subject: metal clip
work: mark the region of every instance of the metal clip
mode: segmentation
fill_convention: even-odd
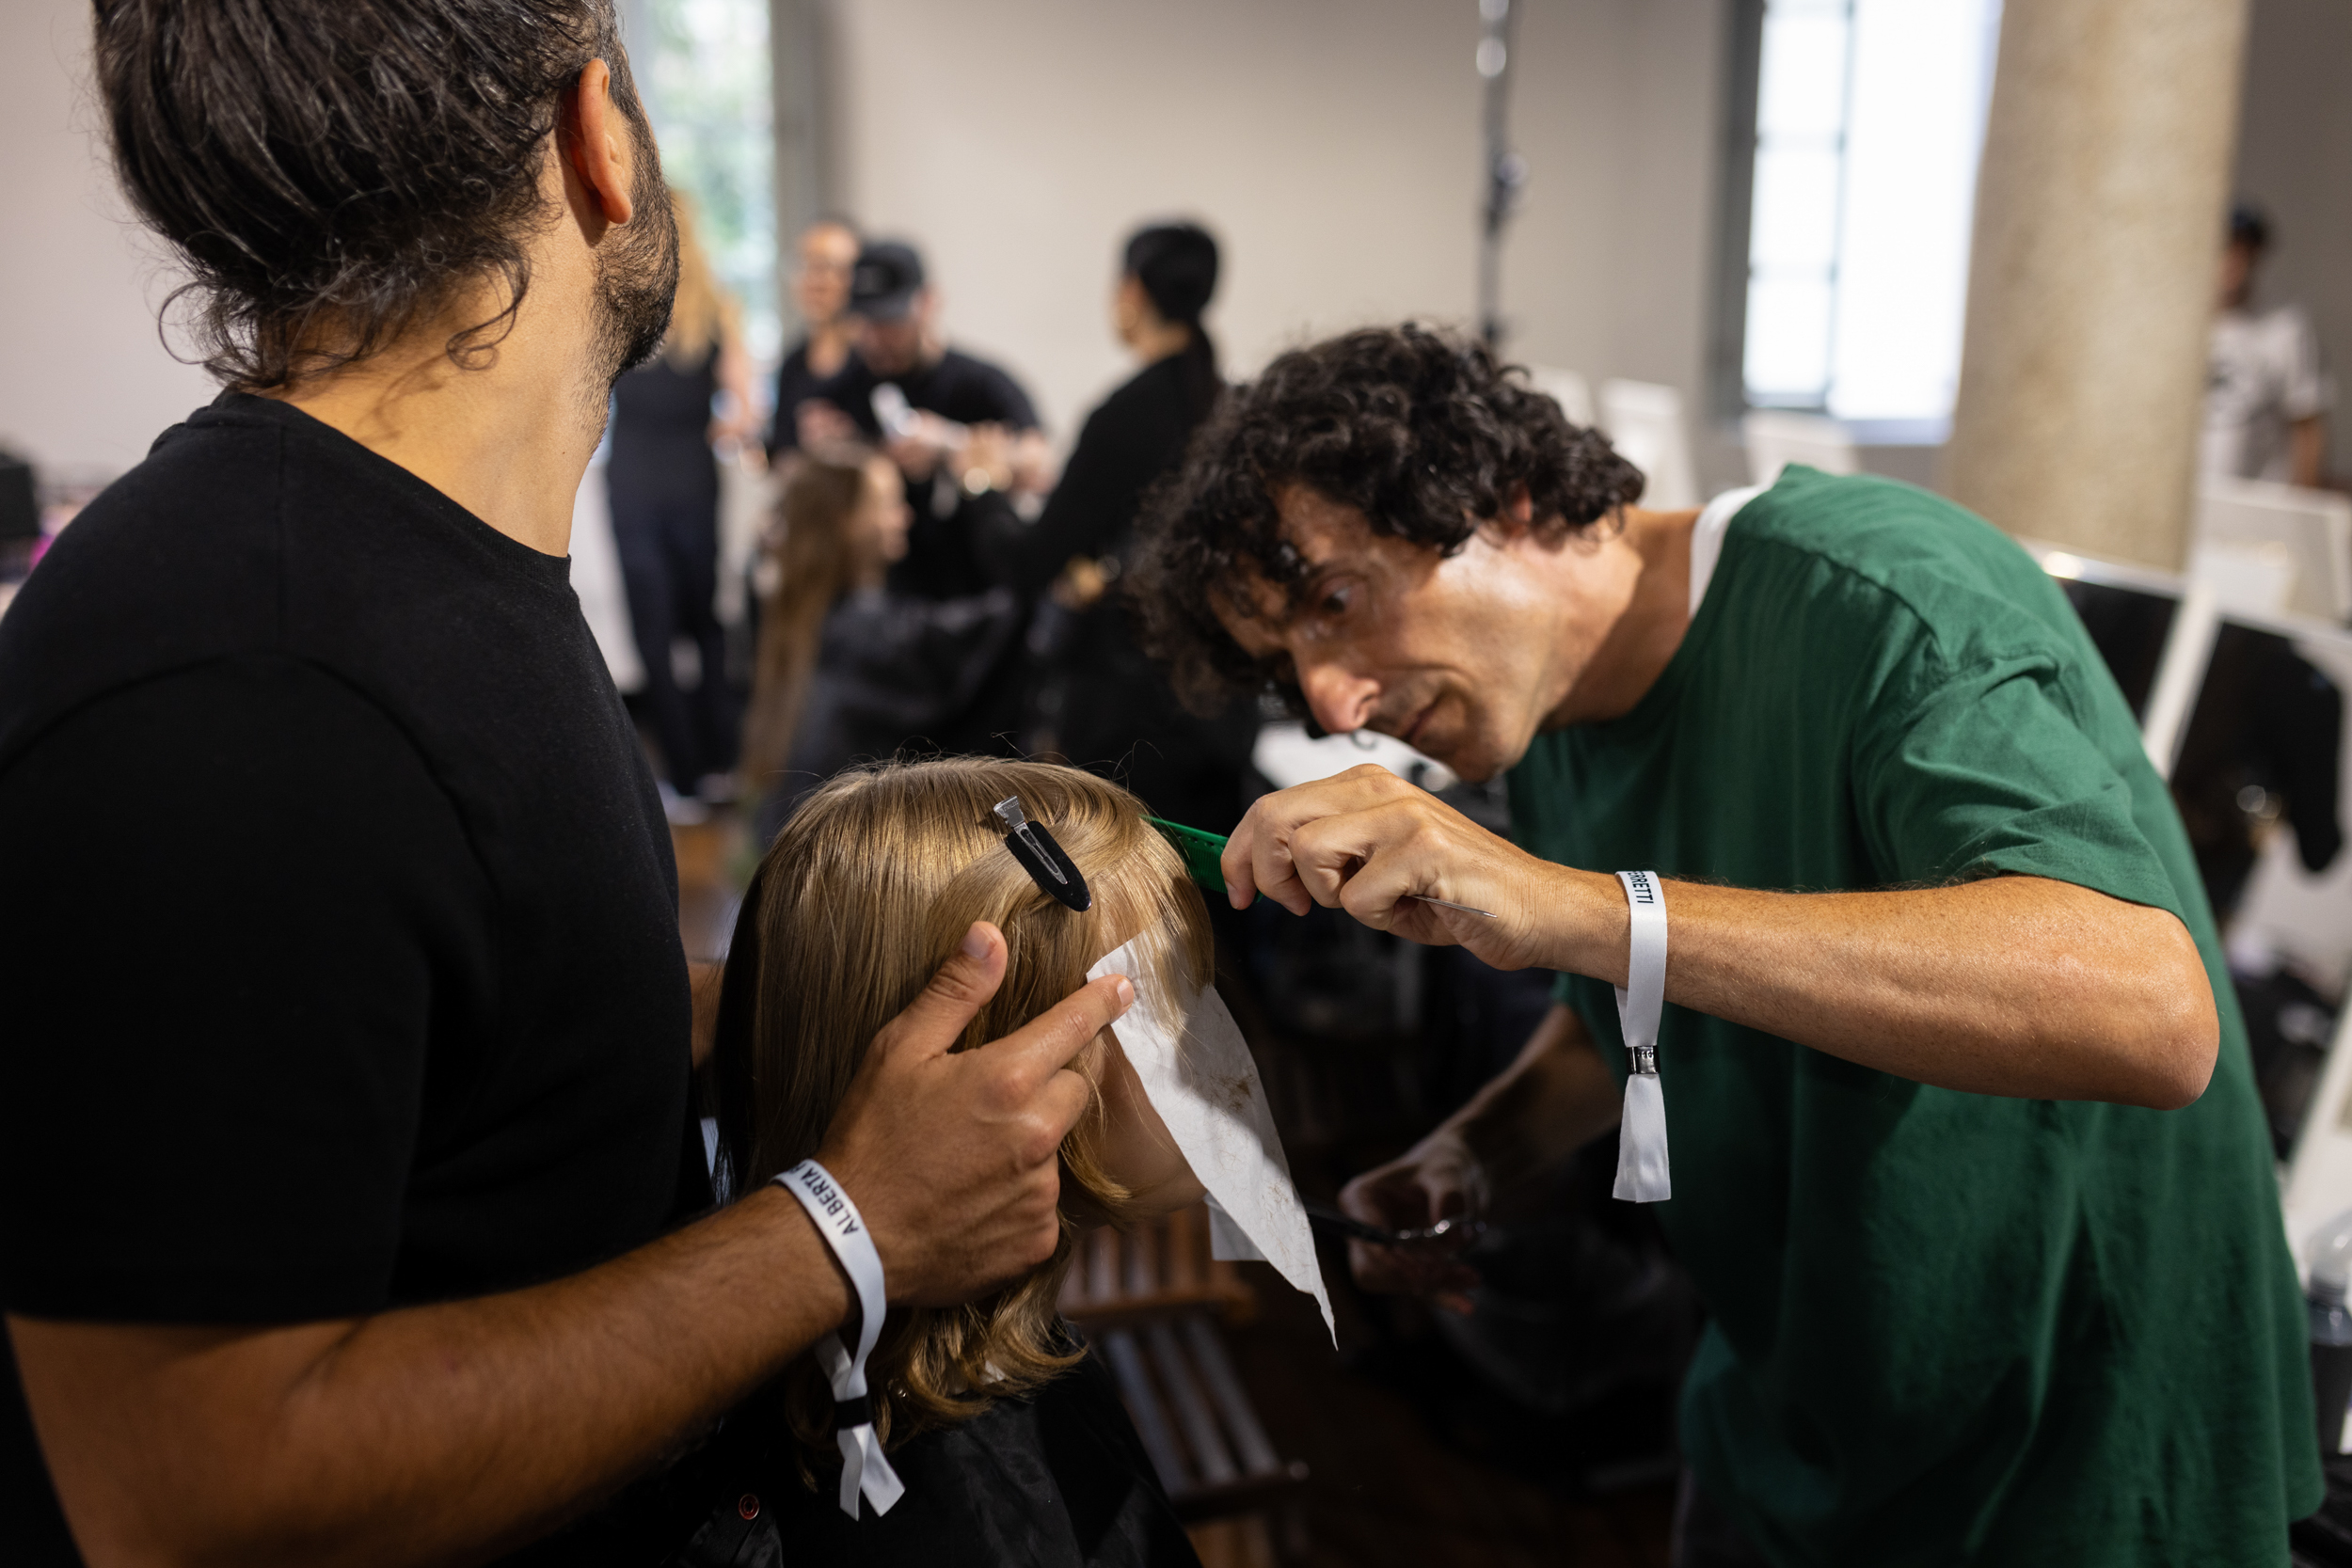
[[[1004,829],[1006,845],[1041,890],[1075,911],[1089,910],[1092,899],[1082,874],[1043,826],[1030,821],[1017,794],[999,802],[991,810]]]

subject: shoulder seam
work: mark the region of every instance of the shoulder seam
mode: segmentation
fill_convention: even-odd
[[[1956,661],[1947,647],[1940,631],[1902,589],[1849,562],[1783,539],[1758,536],[1752,530],[1743,534],[1751,545],[1789,551],[1805,557],[1890,599],[1924,629],[1938,661],[1947,672],[1959,673],[2026,655],[2029,650],[2018,649],[2005,656],[1993,656],[1966,664]],[[2030,651],[2050,657],[2058,650],[2046,646]],[[1726,546],[1740,519],[1736,515],[1726,532]],[[2014,610],[2006,600],[1992,599],[1994,603]],[[1979,597],[1991,597],[1972,589]]]

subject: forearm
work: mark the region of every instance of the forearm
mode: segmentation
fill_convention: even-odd
[[[1459,1138],[1494,1189],[1504,1190],[1553,1168],[1616,1122],[1622,1101],[1614,1080],[1598,1056],[1588,1034],[1570,1008],[1555,1004],[1513,1064],[1440,1125],[1439,1133]]]
[[[2294,483],[2307,487],[2319,487],[2324,482],[2325,442],[2325,421],[2318,416],[2294,421],[2291,427],[2291,471]]]
[[[2193,941],[2176,917],[2054,879],[2002,877],[1938,889],[1813,895],[1770,893],[1670,881],[1666,1000],[1916,1082],[1974,1092],[2033,1098],[2102,1100],[2170,1108],[2195,1100],[2209,1076],[2219,1035],[2213,996]],[[1615,878],[1555,867],[1552,966],[1623,984],[1629,919]]]
[[[121,1354],[120,1328],[11,1320],[25,1388],[66,1512],[93,1567],[121,1563],[388,1563],[480,1560],[553,1526],[656,1464],[847,1316],[848,1287],[804,1213],[788,1195],[767,1191],[662,1241],[576,1277],[497,1296],[267,1332],[182,1329],[156,1345],[145,1401],[93,1410],[75,1375]],[[157,1440],[195,1408],[212,1439],[198,1446]]]

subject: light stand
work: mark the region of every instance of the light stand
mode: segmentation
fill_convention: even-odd
[[[1476,68],[1484,82],[1484,134],[1486,174],[1479,255],[1478,309],[1481,336],[1490,350],[1499,350],[1504,331],[1500,307],[1500,271],[1502,233],[1527,178],[1526,161],[1508,147],[1507,93],[1510,61],[1511,0],[1479,0],[1483,29],[1476,55]]]

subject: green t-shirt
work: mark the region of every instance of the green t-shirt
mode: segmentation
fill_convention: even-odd
[[[1936,884],[2010,872],[2060,879],[2180,915],[2201,949],[2223,1021],[2218,1063],[2203,1098],[2181,1112],[1994,1097],[1924,1086],[1677,1006],[1666,1007],[1659,1045],[1676,1193],[1657,1212],[1710,1309],[1682,1399],[1682,1443],[1690,1463],[1767,1556],[1781,1564],[2282,1564],[2287,1523],[2321,1501],[2301,1307],[2242,1024],[2186,838],[2121,695],[2063,595],[2012,542],[1957,506],[1899,483],[1793,469],[1734,516],[1698,614],[1656,686],[1622,719],[1541,735],[1508,781],[1517,831],[1528,848],[1560,863],[1801,892]],[[1621,1078],[1627,1066],[1611,986],[1565,975],[1560,988]]]

